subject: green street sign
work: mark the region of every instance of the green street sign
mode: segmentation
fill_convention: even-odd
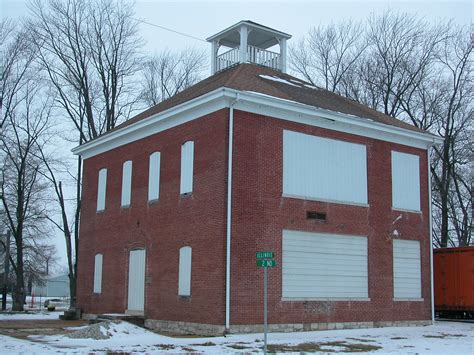
[[[275,267],[277,266],[277,262],[274,260],[257,260],[256,263],[258,267]]]
[[[259,259],[269,259],[274,258],[274,252],[268,251],[264,251],[262,252],[257,252],[256,254],[256,258]]]

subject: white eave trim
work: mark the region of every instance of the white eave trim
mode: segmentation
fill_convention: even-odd
[[[347,133],[424,149],[434,144],[441,144],[443,139],[428,133],[417,132],[376,122],[372,120],[351,115],[319,108],[259,93],[232,89],[223,87],[213,91],[119,129],[108,133],[94,140],[72,149],[73,153],[86,159],[118,147],[144,138],[198,118],[224,108],[228,108],[239,94],[239,101],[234,105],[235,109],[264,115],[275,118],[329,129]]]

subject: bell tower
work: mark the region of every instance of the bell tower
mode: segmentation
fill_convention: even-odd
[[[231,66],[241,63],[252,63],[268,67],[285,72],[287,68],[287,40],[291,38],[291,35],[256,23],[251,21],[245,20],[238,23],[208,38],[207,41],[211,43],[211,74],[214,74]],[[279,44],[279,53],[267,49]],[[226,50],[219,54],[220,47],[226,47]]]

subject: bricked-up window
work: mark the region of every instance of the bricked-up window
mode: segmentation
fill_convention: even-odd
[[[395,299],[421,299],[421,273],[420,250],[420,241],[393,239],[393,274],[394,296]]]
[[[103,255],[101,254],[96,254],[95,256],[94,269],[94,277],[93,292],[96,293],[101,293],[102,275],[102,271]]]
[[[193,187],[193,172],[194,150],[194,141],[187,141],[182,145],[181,150],[181,169],[180,190],[180,194],[185,194],[192,193]]]
[[[160,164],[161,156],[160,152],[155,152],[150,155],[149,162],[149,172],[148,195],[148,201],[153,201],[159,199],[159,195],[160,173]]]
[[[188,246],[185,246],[179,249],[179,269],[178,292],[178,296],[191,296],[191,277],[192,267],[191,269],[192,261],[192,248]]]
[[[123,167],[122,183],[122,187],[121,206],[124,207],[129,207],[131,202],[131,194],[132,172],[132,168],[133,164],[131,160],[124,162]]]
[[[391,165],[392,169],[392,207],[395,209],[400,209],[420,211],[420,167],[419,156],[416,155],[392,151],[391,157],[392,159]]]
[[[105,209],[106,201],[106,194],[107,174],[107,170],[108,169],[104,168],[99,171],[98,180],[97,204],[97,211],[102,211]]]

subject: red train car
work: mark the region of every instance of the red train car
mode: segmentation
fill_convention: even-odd
[[[435,311],[438,316],[443,317],[470,318],[474,318],[474,246],[469,247],[447,248],[434,249],[434,283]]]

